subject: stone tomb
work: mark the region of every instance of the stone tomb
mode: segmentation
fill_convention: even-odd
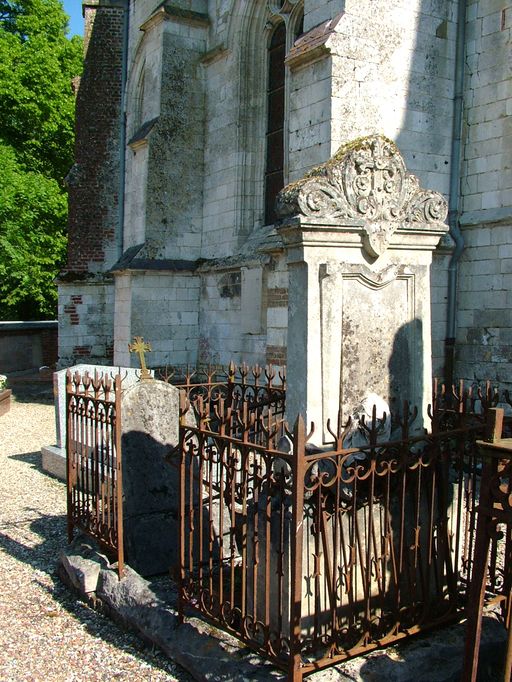
[[[441,193],[421,188],[416,177],[408,173],[398,147],[390,140],[378,134],[352,141],[341,148],[334,157],[282,191],[279,198],[279,212],[283,221],[278,230],[286,247],[289,269],[289,293],[287,418],[290,424],[302,413],[307,423],[315,422],[319,441],[327,442],[330,438],[325,429],[328,419],[335,424],[340,404],[345,420],[362,398],[370,392],[378,394],[392,407],[396,400],[409,400],[425,419],[431,396],[431,343],[430,272],[433,252],[449,228],[445,223],[447,204]]]
[[[107,374],[113,378],[119,373],[122,378],[121,408],[124,539],[125,559],[134,570],[145,576],[166,572],[177,560],[178,538],[178,469],[165,462],[165,457],[179,442],[179,390],[169,384],[151,379],[140,382],[140,371],[132,368],[78,365],[70,368],[72,373]],[[66,369],[54,374],[55,401],[58,441],[57,446],[48,446],[42,449],[44,470],[66,480]]]

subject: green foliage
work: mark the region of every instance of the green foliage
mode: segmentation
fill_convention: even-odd
[[[53,281],[65,259],[66,197],[63,180],[73,162],[74,116],[74,98],[71,87],[71,78],[80,74],[82,66],[82,41],[80,37],[66,38],[67,18],[59,0],[0,0],[0,167],[3,171],[0,175],[0,319],[33,319],[55,316],[56,295]]]
[[[66,238],[65,233],[67,206],[66,197],[56,181],[37,172],[27,171],[18,162],[12,149],[0,144],[0,226],[0,319],[24,319],[51,318],[55,315],[56,289],[53,282],[66,251]]]

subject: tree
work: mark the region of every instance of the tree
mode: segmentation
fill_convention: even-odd
[[[66,200],[64,179],[73,162],[74,118],[74,98],[71,86],[72,78],[82,71],[82,39],[76,36],[71,39],[66,38],[67,17],[59,0],[0,0],[0,182],[0,319],[32,318],[37,319],[55,315],[56,292],[53,280],[64,263],[66,239]]]

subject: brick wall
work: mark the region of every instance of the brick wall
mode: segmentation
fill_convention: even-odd
[[[76,129],[75,164],[69,176],[69,228],[68,269],[72,272],[100,271],[112,264],[118,256],[115,246],[116,232],[118,228],[119,168],[119,147],[122,74],[122,55],[124,12],[123,6],[95,6],[91,4],[85,5],[85,52],[84,69],[76,98]]]

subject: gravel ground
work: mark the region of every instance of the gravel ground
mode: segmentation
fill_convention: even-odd
[[[61,583],[55,573],[57,558],[66,541],[66,501],[64,484],[42,473],[40,446],[55,443],[54,412],[49,387],[40,387],[35,396],[17,392],[17,400],[12,402],[10,412],[0,417],[0,682],[78,681],[145,680],[153,682],[193,679],[188,674],[160,653],[149,648],[134,635],[124,632],[108,619],[77,600]]]

